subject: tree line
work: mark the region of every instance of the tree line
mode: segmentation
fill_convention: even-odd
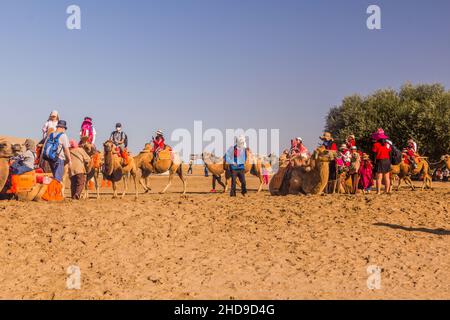
[[[340,106],[333,107],[327,115],[325,129],[333,134],[338,142],[344,142],[348,135],[354,134],[361,149],[365,152],[370,152],[372,144],[370,135],[379,128],[383,128],[394,144],[400,149],[406,146],[408,138],[414,139],[418,144],[420,154],[428,157],[433,161],[437,161],[442,155],[450,153],[450,91],[446,91],[444,86],[440,84],[427,84],[413,85],[407,82],[398,91],[391,89],[383,89],[365,97],[356,94],[344,98]]]

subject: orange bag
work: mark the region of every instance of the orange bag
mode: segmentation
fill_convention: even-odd
[[[62,185],[56,180],[52,180],[52,181],[48,186],[47,190],[42,197],[42,200],[49,201],[61,201],[64,199],[62,193]]]

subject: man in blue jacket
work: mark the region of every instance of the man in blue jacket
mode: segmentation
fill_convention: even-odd
[[[247,151],[246,144],[244,136],[241,136],[236,139],[236,143],[233,147],[229,148],[226,154],[226,163],[229,164],[232,181],[230,194],[231,198],[236,196],[236,184],[238,178],[241,184],[242,195],[245,195],[247,193],[245,176],[245,163],[247,159]]]

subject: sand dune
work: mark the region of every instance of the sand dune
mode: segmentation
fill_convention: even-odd
[[[176,180],[170,194],[163,195],[155,194],[142,195],[136,202],[131,195],[124,200],[111,200],[109,194],[99,201],[51,203],[0,202],[0,284],[0,298],[27,299],[312,299],[363,299],[450,298],[450,219],[449,214],[450,184],[435,184],[435,191],[427,192],[403,190],[390,196],[350,196],[272,197],[266,192],[232,199],[222,194],[209,194],[210,180],[202,177],[189,177],[188,195],[180,196],[181,184]],[[81,290],[66,290],[66,270],[72,264],[81,268]],[[367,286],[368,265],[377,265],[382,269],[381,290],[369,290]],[[161,190],[167,177],[154,177],[151,182],[155,192]],[[251,179],[250,187],[256,189],[256,179]]]

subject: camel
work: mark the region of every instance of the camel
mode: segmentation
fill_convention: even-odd
[[[113,199],[117,197],[117,182],[123,179],[124,185],[124,189],[121,198],[125,196],[128,189],[128,184],[127,180],[131,174],[133,178],[135,187],[135,198],[138,199],[138,192],[136,176],[137,170],[136,164],[134,158],[129,157],[129,162],[125,167],[122,163],[123,159],[119,157],[116,151],[116,147],[112,141],[109,140],[104,143],[104,166],[103,177],[112,182],[113,190]]]
[[[83,137],[81,142],[79,146],[84,149],[91,159],[88,169],[86,180],[84,196],[83,197],[85,200],[89,198],[89,181],[94,179],[94,183],[96,194],[96,198],[100,200],[100,189],[99,178],[102,166],[103,156],[101,152],[97,151],[93,144],[89,143],[86,138]]]
[[[4,141],[0,141],[0,193],[4,188],[9,176],[9,160],[11,156],[12,158],[12,145]]]
[[[224,159],[222,158],[216,157],[209,153],[202,153],[202,158],[209,171],[216,176],[218,182],[224,189],[224,193],[226,193],[228,189],[229,181],[231,181],[231,176],[229,173],[229,164],[224,163]],[[270,161],[263,157],[252,154],[247,148],[247,154],[245,166],[245,174],[249,173],[259,178],[260,183],[258,188],[257,193],[260,193],[264,185],[263,169],[270,170],[271,166]],[[225,178],[225,183],[222,182],[221,178],[224,174]]]
[[[445,155],[441,157],[441,162],[445,162],[447,169],[450,170],[450,155]]]
[[[187,182],[184,176],[182,162],[180,156],[176,153],[169,150],[170,147],[166,147],[166,149],[160,152],[157,159],[155,161],[153,152],[150,144],[147,144],[141,152],[134,159],[137,168],[141,170],[141,177],[139,182],[143,188],[145,193],[147,193],[152,190],[149,185],[149,178],[151,174],[160,174],[169,172],[169,180],[167,186],[159,193],[163,194],[168,190],[172,183],[174,174],[177,174],[183,183],[183,194],[186,194],[186,186]]]
[[[429,173],[429,165],[427,161],[423,158],[421,158],[420,162],[417,162],[417,166],[414,170],[411,165],[407,164],[403,161],[398,165],[391,165],[391,175],[393,178],[398,175],[398,179],[397,192],[400,188],[401,182],[404,181],[408,185],[409,185],[413,191],[414,187],[410,176],[414,175],[423,174],[423,181],[422,190],[427,189],[432,189],[432,179]]]
[[[271,195],[304,194],[312,194],[314,195],[323,193],[328,183],[329,173],[329,162],[334,159],[334,153],[327,150],[322,146],[315,150],[309,162],[309,165],[297,167],[291,167],[279,172],[283,175],[280,189],[275,188],[271,181],[269,188]]]

